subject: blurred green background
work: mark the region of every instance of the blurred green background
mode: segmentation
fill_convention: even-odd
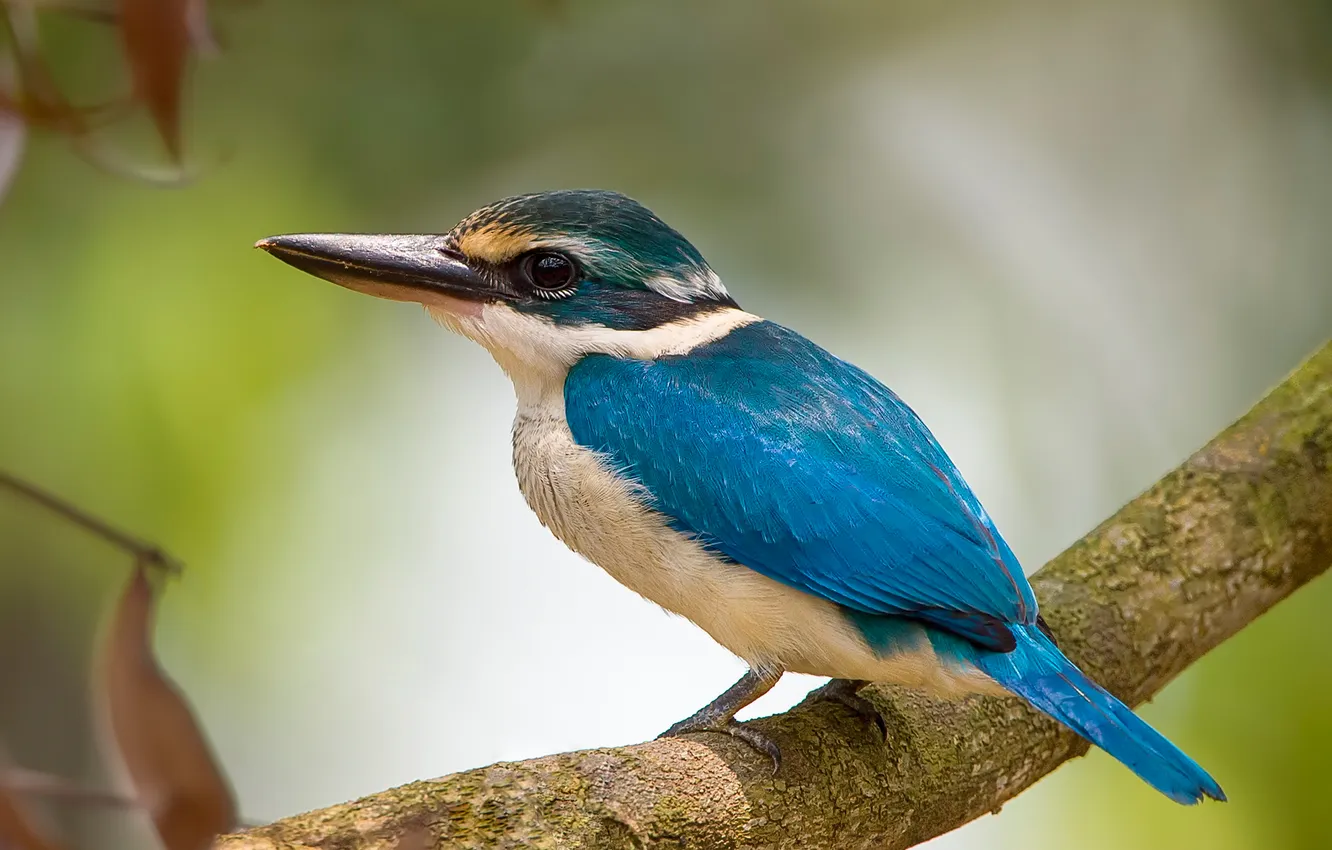
[[[740,665],[690,624],[667,616],[565,551],[523,507],[509,469],[507,381],[480,350],[437,329],[419,310],[360,297],[296,273],[249,247],[265,234],[307,230],[442,231],[475,207],[508,193],[579,185],[619,189],[642,200],[697,243],[746,308],[793,326],[884,379],[923,413],[1032,571],[1234,419],[1330,334],[1332,308],[1332,6],[1325,2],[1149,0],[1058,2],[514,0],[374,3],[267,0],[214,10],[227,53],[193,75],[188,140],[201,174],[192,186],[170,191],[104,175],[78,160],[61,140],[36,136],[0,214],[0,464],[164,545],[190,565],[166,596],[157,638],[163,659],[199,710],[250,819],[267,819],[492,761],[646,739],[730,684]],[[1005,808],[935,843],[946,848],[1330,848],[1332,825],[1322,807],[1332,790],[1332,583],[1319,580],[1182,675],[1144,714],[1217,776],[1233,802],[1188,810],[1165,801],[1100,752],[1068,765]],[[26,766],[97,778],[86,678],[93,633],[126,568],[122,557],[9,497],[0,497],[0,741]],[[122,86],[114,43],[90,25],[52,22],[45,32],[53,61],[77,90]],[[814,683],[791,677],[752,713],[783,709]],[[73,827],[104,839],[107,823],[88,815]]]

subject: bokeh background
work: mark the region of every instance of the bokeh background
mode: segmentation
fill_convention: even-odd
[[[190,565],[163,600],[159,652],[200,713],[250,820],[265,820],[497,760],[646,739],[714,697],[742,667],[691,624],[664,614],[563,549],[523,506],[509,468],[510,387],[486,355],[406,306],[373,301],[299,274],[250,248],[258,237],[291,230],[441,231],[494,197],[544,188],[598,186],[634,194],[695,241],[746,308],[795,327],[893,385],[931,424],[1032,571],[1234,419],[1330,334],[1332,310],[1332,5],[1298,0],[1112,0],[1057,2],[513,0],[374,3],[269,0],[214,9],[226,52],[193,75],[188,139],[199,178],[183,189],[156,188],[94,171],[57,139],[36,136],[0,214],[0,464],[164,545]],[[1332,583],[1319,580],[1191,668],[1143,713],[1220,778],[1233,802],[1187,810],[1165,801],[1100,752],[1070,764],[992,816],[936,841],[936,848],[1324,848],[1331,847]],[[95,779],[86,671],[93,634],[127,567],[122,556],[5,496],[0,499],[0,740],[25,765]],[[53,59],[75,88],[121,85],[115,44],[88,25],[53,21],[44,33]],[[791,677],[749,713],[771,713],[796,701],[816,680]],[[106,823],[86,818],[74,827],[104,839]]]

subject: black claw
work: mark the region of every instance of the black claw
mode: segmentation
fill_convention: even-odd
[[[873,720],[880,734],[882,741],[886,743],[888,738],[888,733],[886,723],[880,714],[876,711],[873,717]]]
[[[834,702],[845,707],[868,724],[872,724],[878,731],[882,740],[887,741],[887,728],[883,717],[870,701],[857,693],[867,682],[857,680],[833,679],[823,686],[811,692],[805,700],[810,702],[819,701]]]

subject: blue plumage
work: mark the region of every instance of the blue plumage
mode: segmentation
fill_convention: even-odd
[[[643,483],[680,530],[697,535],[723,555],[786,584],[868,614],[914,616],[999,650],[1014,645],[1004,623],[1035,623],[1036,602],[1014,556],[948,457],[914,413],[882,384],[791,331],[771,322],[758,322],[682,356],[643,361],[593,355],[573,366],[565,382],[566,414],[576,441],[606,456],[629,477]]]
[[[1018,641],[1015,650],[1008,653],[976,652],[973,661],[995,680],[1114,756],[1150,785],[1179,803],[1196,804],[1204,795],[1221,801],[1226,799],[1218,783],[1197,764],[1110,693],[1090,679],[1071,663],[1042,632],[1027,625],[1012,628]]]
[[[1073,666],[1037,625],[1037,602],[1011,550],[942,448],[911,409],[877,380],[780,325],[758,321],[684,355],[639,361],[595,354],[572,367],[565,381],[566,420],[577,443],[602,454],[618,472],[644,485],[656,508],[680,531],[695,535],[720,554],[771,578],[841,605],[875,650],[891,653],[910,635],[905,617],[923,624],[939,657],[973,666],[1105,749],[1170,798],[1194,803],[1204,795],[1222,799],[1221,789],[1201,768]]]
[[[785,328],[743,312],[696,248],[643,205],[612,191],[574,190],[510,197],[475,212],[446,235],[292,234],[259,243],[288,263],[345,286],[388,298],[421,302],[446,326],[488,348],[513,381],[520,406],[514,429],[514,463],[521,491],[539,518],[562,540],[633,590],[690,619],[750,664],[740,681],[666,734],[718,732],[735,736],[780,762],[777,743],[734,717],[791,670],[837,677],[815,694],[876,718],[873,707],[855,692],[869,680],[900,682],[950,693],[1011,691],[1102,747],[1172,799],[1185,802],[1224,795],[1208,774],[1063,657],[1038,614],[1036,600],[1013,553],[950,459],[914,412],[877,380]]]

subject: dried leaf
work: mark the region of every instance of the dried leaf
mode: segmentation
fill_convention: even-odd
[[[14,73],[5,72],[5,94],[0,95],[0,110],[21,116],[29,125],[42,127],[75,136],[88,132],[85,114],[96,110],[83,110],[73,107],[61,92],[41,55],[35,7],[27,4],[0,5],[0,18],[13,46]]]
[[[144,569],[137,567],[114,613],[103,651],[102,674],[111,732],[128,774],[140,798],[152,817],[157,831],[167,850],[205,850],[216,836],[233,828],[236,822],[235,799],[188,704],[158,666],[152,650],[151,634],[155,596]]]
[[[61,850],[60,846],[42,834],[32,823],[17,799],[0,788],[0,847],[11,847],[15,850]]]
[[[181,134],[180,127],[181,95],[187,59],[192,39],[192,0],[120,0],[121,30],[123,44],[134,85],[135,98],[146,105],[153,117],[160,135],[172,159],[178,162],[181,158]]]
[[[8,788],[0,784],[0,847],[9,850],[61,850],[60,845],[45,835],[43,830],[36,825],[19,796]]]

